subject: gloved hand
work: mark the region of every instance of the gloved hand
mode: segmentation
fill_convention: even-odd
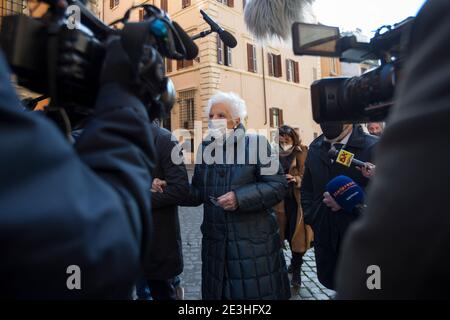
[[[106,54],[103,65],[100,77],[100,85],[104,85],[110,83],[117,83],[131,93],[137,96],[137,62],[132,62],[123,47],[119,36],[111,36],[107,42]]]

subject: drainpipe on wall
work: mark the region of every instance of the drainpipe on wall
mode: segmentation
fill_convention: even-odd
[[[263,80],[263,85],[264,103],[264,110],[265,120],[264,125],[267,125],[267,103],[266,88],[266,84],[265,65],[265,61],[264,56],[265,54],[263,46],[262,49],[262,62]]]

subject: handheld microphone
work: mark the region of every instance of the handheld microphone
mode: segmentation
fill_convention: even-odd
[[[355,157],[349,156],[349,158],[342,161],[338,161],[339,159],[338,158],[341,152],[341,151],[333,147],[333,148],[328,151],[328,155],[331,159],[336,160],[337,162],[347,166],[348,167],[350,167],[350,164],[356,166],[360,167],[364,167],[365,166],[365,162],[362,161],[354,158]],[[351,162],[347,160],[351,158]],[[347,154],[351,155],[353,154],[351,154],[347,152]],[[344,162],[346,163],[341,163]]]
[[[338,176],[332,180],[327,184],[326,189],[335,200],[343,209],[345,211],[351,213],[355,207],[362,205],[364,198],[364,193],[363,189],[350,178],[346,176]]]
[[[211,28],[212,33],[213,32],[217,32],[218,33],[220,38],[224,43],[227,47],[234,48],[237,46],[237,41],[235,37],[230,33],[226,31],[217,24],[212,18],[208,16],[206,12],[202,10],[200,10],[201,13],[204,19],[208,24]]]

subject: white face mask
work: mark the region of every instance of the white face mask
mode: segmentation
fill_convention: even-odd
[[[225,119],[210,119],[208,125],[209,129],[214,130],[219,130],[224,132],[225,133],[226,128],[227,130],[227,120]]]
[[[281,148],[285,151],[286,151],[290,150],[293,146],[293,144],[281,144]]]
[[[228,129],[228,121],[225,119],[212,119],[214,120],[209,120],[208,124],[210,136],[215,138],[217,142],[217,143],[222,144],[234,133],[234,129]]]

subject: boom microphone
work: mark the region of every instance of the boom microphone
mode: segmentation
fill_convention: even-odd
[[[286,40],[291,36],[292,24],[304,19],[306,7],[312,4],[315,0],[252,0],[245,6],[245,21],[250,32],[257,38],[262,40],[270,38],[274,36]]]
[[[235,37],[230,33],[226,31],[217,24],[212,18],[208,16],[206,12],[202,10],[200,10],[201,13],[204,19],[208,24],[211,28],[211,31],[216,32],[218,33],[220,38],[224,43],[227,47],[234,48],[237,46],[237,41]]]
[[[227,47],[234,48],[237,46],[237,41],[235,37],[230,33],[227,31],[223,30],[222,32],[219,32],[219,36],[220,38],[224,43]]]
[[[179,24],[174,21],[172,23],[180,38],[183,43],[184,46],[186,51],[185,60],[191,60],[195,59],[198,55],[199,51],[198,47],[191,39],[187,33],[183,30]]]
[[[205,11],[201,10],[200,11],[204,19],[210,26],[212,31],[214,32],[218,32],[224,30],[210,17],[209,16]]]

